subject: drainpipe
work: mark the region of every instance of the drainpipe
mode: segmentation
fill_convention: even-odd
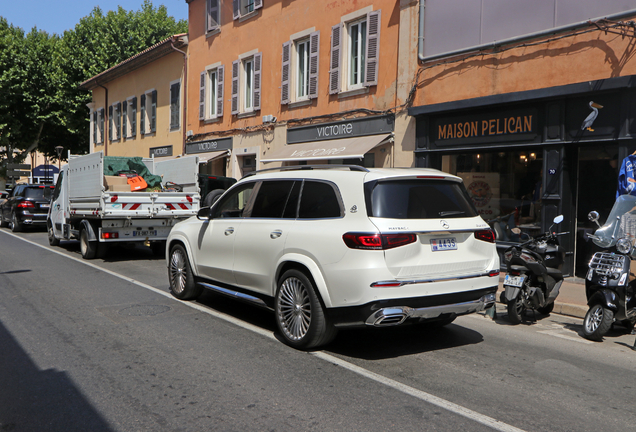
[[[187,55],[184,51],[177,49],[174,45],[174,41],[171,41],[171,45],[172,49],[182,54],[184,58],[183,73],[184,78],[183,79],[183,105],[182,103],[183,111],[183,119],[182,128],[183,132],[182,145],[182,155],[185,155],[186,147],[186,135],[187,107]]]
[[[419,30],[418,45],[418,58],[420,62],[425,62],[481,50],[488,49],[495,49],[502,46],[526,40],[552,35],[556,33],[575,30],[581,28],[588,27],[591,22],[603,19],[612,20],[617,20],[626,17],[636,15],[636,9],[633,9],[611,15],[596,18],[562,26],[547,29],[498,41],[495,41],[474,46],[428,56],[424,56],[424,34],[425,0],[420,0]]]
[[[104,156],[108,156],[108,146],[110,137],[108,135],[108,124],[109,120],[108,109],[108,88],[107,88],[100,84],[96,84],[105,90],[105,94],[104,117],[104,137],[102,137],[104,141]]]

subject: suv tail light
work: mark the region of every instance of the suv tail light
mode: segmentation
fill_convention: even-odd
[[[347,233],[343,235],[343,240],[348,247],[353,249],[376,250],[386,250],[416,242],[417,238],[416,234],[388,234],[366,233]]]
[[[35,208],[35,205],[30,201],[22,201],[18,203],[17,207],[20,208]]]
[[[481,230],[474,233],[475,238],[479,240],[485,241],[491,243],[495,243],[495,235],[493,231],[489,229],[485,229],[487,230]]]

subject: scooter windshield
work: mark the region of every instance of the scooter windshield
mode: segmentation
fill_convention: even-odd
[[[615,245],[617,240],[625,237],[636,238],[636,196],[626,195],[621,195],[616,201],[608,217],[606,222],[601,228],[597,229],[594,235],[593,242],[598,246],[604,248],[610,247]]]

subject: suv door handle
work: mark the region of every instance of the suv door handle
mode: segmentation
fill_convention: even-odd
[[[282,230],[276,230],[270,233],[270,237],[271,239],[275,239],[279,238],[282,234]]]
[[[233,234],[234,230],[234,228],[233,227],[229,227],[225,229],[225,232],[224,232],[226,236],[228,236],[232,234]]]

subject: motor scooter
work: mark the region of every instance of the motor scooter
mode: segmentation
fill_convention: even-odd
[[[605,224],[601,226],[599,222],[599,214],[595,210],[589,213],[588,218],[599,226],[593,235],[587,235],[598,246],[604,250],[594,254],[588,265],[588,271],[586,277],[586,294],[589,308],[584,319],[583,330],[585,338],[600,342],[615,322],[619,322],[632,331],[636,322],[636,299],[635,295],[636,277],[636,250],[635,246],[636,232],[636,196],[626,195],[621,195],[616,201]]]
[[[545,315],[549,314],[554,308],[554,302],[558,295],[563,279],[562,267],[565,257],[565,249],[559,245],[558,236],[566,234],[552,232],[553,225],[563,221],[563,216],[559,215],[553,220],[553,224],[547,232],[520,244],[508,248],[504,253],[504,259],[507,265],[508,274],[506,274],[503,285],[505,289],[504,297],[507,307],[509,320],[514,324],[519,324],[526,310],[535,310]]]

